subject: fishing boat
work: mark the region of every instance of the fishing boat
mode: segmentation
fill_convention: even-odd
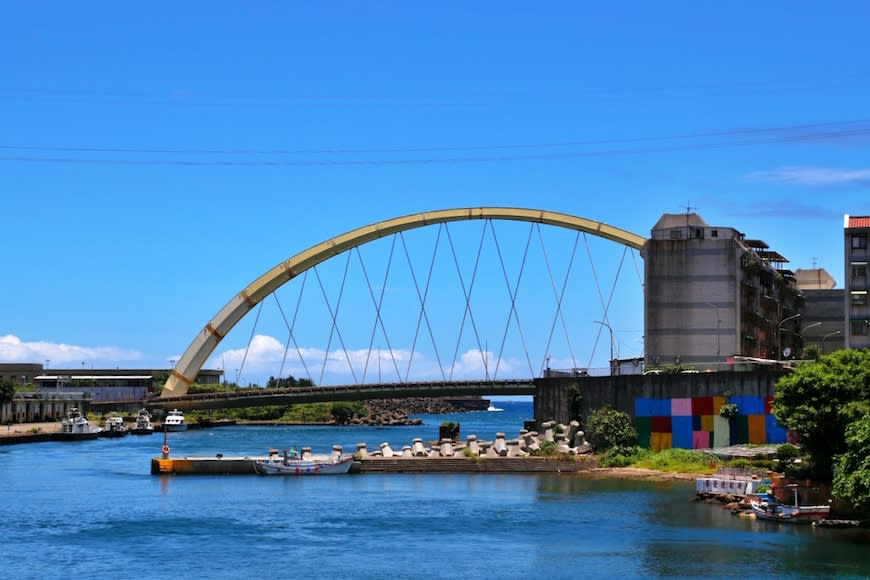
[[[124,423],[122,418],[118,416],[111,416],[106,418],[104,427],[99,434],[100,437],[110,437],[114,438],[126,436],[129,432],[128,428]]]
[[[73,407],[62,421],[60,432],[53,433],[52,438],[56,440],[67,441],[87,440],[97,438],[102,430],[100,427],[92,427],[86,417],[82,415],[78,408]]]
[[[154,432],[154,428],[151,422],[151,417],[147,409],[144,408],[139,411],[137,415],[135,427],[129,431],[134,435],[149,435]]]
[[[176,409],[169,412],[163,422],[164,431],[174,432],[183,431],[187,429],[183,413]]]
[[[254,467],[256,472],[263,475],[318,475],[347,474],[351,467],[353,462],[352,456],[323,459],[303,459],[294,452],[290,454],[284,449],[282,457],[271,453],[269,459],[259,459],[254,461]]]
[[[765,499],[753,500],[750,503],[753,512],[758,519],[796,524],[808,524],[825,519],[829,515],[830,505],[819,505],[815,506],[799,505],[797,486],[792,483],[791,487],[794,495],[794,505],[788,505],[781,502],[772,494]]]

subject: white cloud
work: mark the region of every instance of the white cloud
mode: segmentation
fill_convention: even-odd
[[[800,185],[817,186],[870,183],[870,169],[847,169],[804,166],[784,166],[775,169],[750,173],[746,176],[750,179]]]
[[[50,361],[50,366],[55,367],[67,365],[77,365],[83,362],[89,366],[102,366],[117,367],[120,362],[127,363],[134,361],[140,361],[143,357],[142,352],[110,346],[90,347],[43,341],[25,342],[18,337],[11,335],[0,336],[0,360],[8,362],[39,363]]]
[[[290,375],[300,379],[310,375],[315,384],[344,384],[405,381],[406,373],[408,380],[415,381],[441,380],[443,374],[436,359],[415,351],[412,358],[410,349],[394,348],[392,352],[385,349],[376,350],[356,349],[349,350],[335,349],[328,352],[319,348],[301,348],[297,351],[292,344],[284,359],[284,344],[273,337],[264,335],[255,335],[248,348],[230,349],[213,356],[205,366],[212,368],[224,368],[227,381],[238,381],[242,384],[252,383],[265,384],[269,376]],[[453,368],[452,378],[458,380],[483,378],[487,373],[484,363],[484,357],[480,350],[472,349],[461,354]],[[510,377],[516,368],[526,368],[525,363],[518,365],[516,361],[502,359],[498,364],[498,377]],[[494,376],[497,356],[490,352],[486,356],[489,377]],[[441,360],[441,364],[445,366],[444,374],[450,376],[450,361]]]

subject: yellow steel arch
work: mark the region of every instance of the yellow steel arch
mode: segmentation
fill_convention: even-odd
[[[645,241],[643,237],[606,224],[562,213],[532,209],[495,207],[477,207],[439,210],[398,217],[362,227],[334,237],[311,247],[282,262],[260,276],[226,304],[198,334],[178,361],[162,391],[163,397],[184,395],[206,361],[222,339],[244,315],[272,292],[301,273],[340,253],[374,240],[399,232],[433,224],[472,219],[491,219],[536,222],[586,232],[639,250]]]

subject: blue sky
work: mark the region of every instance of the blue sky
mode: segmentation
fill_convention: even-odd
[[[134,368],[169,365],[222,305],[257,276],[287,257],[341,232],[399,215],[450,207],[511,206],[547,209],[594,219],[646,236],[661,214],[693,208],[711,225],[732,226],[787,256],[791,270],[819,265],[842,281],[842,215],[870,214],[868,23],[870,10],[863,2],[611,3],[607,4],[494,2],[419,4],[380,2],[165,2],[134,5],[110,2],[0,3],[0,186],[4,208],[3,282],[0,293],[0,361]],[[286,340],[273,312],[271,325],[243,321],[210,362],[235,373],[251,335],[257,336],[242,383],[273,374]],[[642,330],[640,289],[623,270],[609,318],[619,354],[639,353]],[[560,365],[605,366],[608,353],[599,336],[601,308],[570,319],[574,356],[556,352]],[[594,241],[603,295],[609,293],[623,249]],[[349,350],[367,351],[372,342],[370,321],[345,324]],[[297,328],[300,349],[326,350],[323,321]],[[503,365],[525,377],[547,350],[537,333],[530,366],[518,354]],[[496,314],[478,342],[494,357],[504,322]],[[394,347],[435,359],[413,343],[414,309],[410,330],[395,331]],[[530,299],[521,314],[527,320],[552,320]],[[595,303],[601,294],[588,282],[576,302]],[[504,284],[497,270],[477,287],[483,297],[489,284]],[[505,228],[504,238],[524,241],[530,230]],[[460,354],[475,360],[475,346],[461,341]],[[281,308],[292,310],[295,288],[288,288]],[[372,275],[386,266],[372,257]],[[471,240],[480,236],[480,227],[462,235]],[[338,371],[329,382],[352,380]]]

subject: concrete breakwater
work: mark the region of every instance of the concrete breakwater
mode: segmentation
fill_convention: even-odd
[[[419,438],[414,438],[410,444],[395,452],[387,442],[381,443],[378,450],[369,452],[365,443],[356,444],[354,472],[364,473],[441,472],[503,472],[524,473],[547,472],[572,472],[589,470],[595,467],[595,461],[585,456],[592,451],[576,421],[567,426],[550,421],[543,424],[541,432],[521,430],[517,438],[508,440],[502,432],[497,433],[493,441],[479,441],[475,435],[470,435],[463,441],[444,439],[426,444]],[[168,454],[151,459],[151,474],[253,474],[255,461],[277,457],[278,449],[271,449],[268,457],[228,457],[218,454],[213,457],[189,456],[175,459]],[[335,444],[329,457],[312,455],[310,447],[301,447],[302,459],[335,460],[343,456],[343,447]]]

